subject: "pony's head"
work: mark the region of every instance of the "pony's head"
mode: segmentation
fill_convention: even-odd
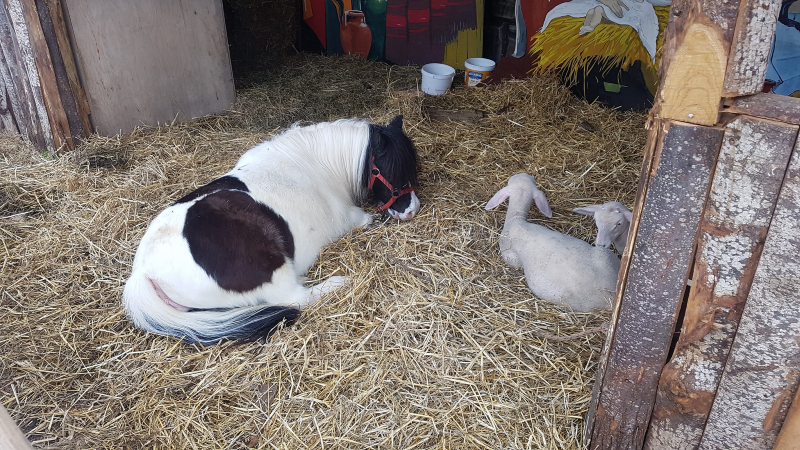
[[[398,115],[386,126],[370,124],[369,129],[370,134],[362,182],[367,186],[377,204],[379,210],[388,212],[394,219],[407,220],[413,218],[419,209],[420,203],[414,191],[417,180],[417,159],[416,150],[412,142],[404,132],[402,126],[402,116]]]

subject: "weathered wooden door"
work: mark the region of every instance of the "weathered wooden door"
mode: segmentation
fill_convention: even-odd
[[[800,145],[798,139],[800,100],[761,92],[781,0],[707,1],[673,0],[660,69],[661,83],[649,124],[649,136],[628,244],[623,260],[612,322],[602,357],[584,434],[592,449],[740,449],[797,448],[800,400],[790,409],[800,383]]]

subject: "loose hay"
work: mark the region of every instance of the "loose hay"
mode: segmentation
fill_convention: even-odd
[[[258,448],[292,449],[435,448],[580,448],[583,417],[588,406],[602,334],[560,343],[536,337],[537,333],[569,334],[602,324],[608,314],[575,314],[531,297],[520,271],[509,269],[500,258],[496,243],[506,209],[486,212],[482,205],[517,171],[534,174],[555,212],[552,221],[532,212],[530,219],[585,239],[594,239],[593,222],[571,212],[572,207],[615,199],[631,204],[642,157],[644,115],[618,113],[578,101],[552,80],[532,79],[478,89],[459,88],[443,97],[420,97],[415,90],[418,70],[338,58],[299,56],[263,83],[240,90],[236,112],[158,128],[143,128],[117,138],[93,137],[75,154],[57,159],[42,158],[14,137],[0,136],[0,242],[4,256],[0,278],[0,399],[34,443],[47,448]],[[360,116],[383,122],[403,112],[407,131],[420,149],[420,214],[408,223],[390,221],[351,233],[325,248],[308,277],[315,282],[337,273],[352,276],[353,285],[308,309],[295,326],[283,328],[268,342],[198,348],[133,329],[121,311],[120,296],[138,241],[150,220],[173,200],[228,170],[243,151],[294,120],[325,120],[343,116]],[[424,114],[428,110],[481,110],[484,117],[475,123],[430,121]],[[331,85],[338,91],[338,104],[321,103]]]

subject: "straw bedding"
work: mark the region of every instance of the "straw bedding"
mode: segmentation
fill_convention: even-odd
[[[580,448],[582,424],[604,335],[594,334],[564,343],[537,337],[542,333],[565,335],[600,325],[608,314],[577,314],[533,298],[519,270],[509,269],[499,256],[496,243],[506,208],[486,212],[482,205],[517,171],[533,173],[552,204],[554,217],[551,221],[532,211],[529,219],[584,239],[593,240],[594,222],[570,212],[573,207],[615,199],[631,205],[642,158],[644,115],[611,111],[579,101],[552,80],[533,79],[468,90],[459,86],[445,97],[424,97],[417,95],[418,70],[355,60],[299,55],[263,79],[240,80],[239,100],[233,111],[188,123],[138,129],[129,135],[111,138],[92,137],[76,153],[56,158],[42,156],[12,135],[0,138],[0,399],[33,443],[44,448],[74,448],[467,449]],[[405,114],[405,128],[420,149],[420,214],[410,222],[381,221],[366,230],[356,230],[324,249],[308,276],[312,283],[338,273],[351,276],[354,284],[308,309],[295,326],[281,328],[269,342],[199,348],[134,329],[121,312],[120,296],[137,244],[151,218],[175,199],[228,170],[243,151],[296,120],[315,121],[355,115],[384,123],[397,113]],[[444,111],[470,112],[471,120],[432,120]]]

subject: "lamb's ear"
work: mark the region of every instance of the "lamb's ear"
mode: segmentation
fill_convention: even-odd
[[[505,201],[509,196],[510,191],[508,187],[504,187],[495,194],[487,203],[485,207],[486,210],[490,210],[493,209]]]
[[[592,216],[594,215],[594,213],[600,209],[602,205],[590,205],[588,206],[575,208],[574,207],[573,212],[580,214]]]
[[[552,218],[552,214],[551,209],[544,193],[539,190],[535,190],[533,194],[533,198],[535,203],[537,207],[543,214],[549,218]]]
[[[396,117],[392,119],[388,125],[388,126],[396,128],[402,130],[403,126],[403,116],[401,115],[397,115]]]
[[[622,212],[623,215],[628,222],[630,222],[632,219],[632,212],[626,209],[623,209]]]

